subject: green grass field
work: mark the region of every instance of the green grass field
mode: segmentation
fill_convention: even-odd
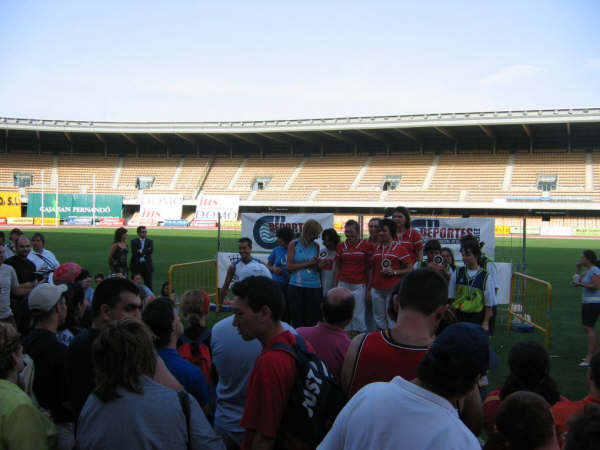
[[[585,355],[585,337],[580,321],[581,290],[571,287],[570,282],[575,263],[584,249],[595,249],[600,241],[594,240],[562,239],[527,239],[527,272],[531,275],[550,282],[553,287],[553,298],[550,352],[552,357],[552,374],[558,382],[562,394],[571,399],[583,398],[587,390],[585,379],[586,369],[578,367],[579,359]],[[178,263],[214,258],[217,247],[216,233],[212,231],[157,229],[150,229],[148,234],[155,242],[155,263],[154,288],[158,291],[161,283],[166,280],[169,266]],[[60,262],[75,261],[93,273],[108,273],[107,257],[112,241],[113,229],[85,229],[45,228],[44,232],[48,249],[54,252]],[[501,367],[490,374],[491,387],[498,386],[507,375],[507,355],[511,345],[521,340],[534,339],[543,342],[542,333],[526,334],[506,331],[506,312],[499,316],[499,325],[492,341],[492,346],[500,357]],[[496,260],[518,262],[521,252],[521,239],[499,237],[496,241]],[[235,240],[239,233],[227,231],[222,241],[227,251],[235,251]],[[129,239],[135,238],[135,229],[129,232]],[[29,236],[35,231],[28,229],[25,233]],[[219,318],[212,316],[211,323]]]

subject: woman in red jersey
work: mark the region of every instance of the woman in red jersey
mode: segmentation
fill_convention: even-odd
[[[374,217],[369,220],[368,225],[369,236],[368,240],[369,242],[372,246],[376,246],[378,242],[378,235],[380,223],[381,219],[377,217]]]
[[[423,259],[423,240],[421,234],[416,230],[411,227],[411,218],[408,209],[404,207],[396,207],[392,213],[392,219],[396,225],[396,239],[400,244],[406,248],[411,258],[411,264],[412,264]]]
[[[351,335],[366,331],[365,302],[366,286],[368,278],[368,261],[373,246],[366,240],[359,239],[359,225],[357,221],[353,220],[348,220],[345,225],[345,229],[346,241],[338,243],[335,260],[334,286],[338,286],[345,287],[351,291],[355,299],[355,307],[352,321],[346,329]]]
[[[373,250],[370,262],[371,271],[367,291],[373,305],[373,314],[376,325],[379,329],[387,329],[393,325],[387,314],[387,300],[393,288],[403,277],[407,273],[412,269],[408,252],[398,241],[394,240],[396,236],[396,225],[391,219],[381,219],[378,236],[379,238],[379,243]]]

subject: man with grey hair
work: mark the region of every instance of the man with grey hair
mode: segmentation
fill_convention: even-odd
[[[297,333],[310,342],[319,358],[324,362],[336,380],[340,381],[342,367],[347,350],[351,342],[344,329],[352,321],[355,303],[354,297],[351,291],[344,287],[336,287],[329,290],[325,299],[321,306],[324,321],[312,327],[297,328]]]

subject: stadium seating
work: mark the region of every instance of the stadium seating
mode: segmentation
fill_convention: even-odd
[[[515,156],[515,163],[512,178],[512,190],[527,190],[536,191],[538,175],[558,175],[558,181],[557,190],[578,190],[583,191],[585,188],[585,153],[555,153],[545,152],[543,153],[517,153]]]
[[[41,175],[44,170],[44,184],[49,187],[52,175],[52,166],[53,156],[45,154],[41,155],[28,153],[19,153],[15,152],[6,156],[0,172],[0,183],[4,188],[14,189],[13,173],[18,172],[27,173],[32,175],[32,185],[29,189],[38,192],[41,187]]]
[[[149,192],[156,191],[173,191],[170,187],[177,166],[179,162],[179,158],[170,158],[151,156],[143,157],[124,157],[121,173],[118,182],[119,190],[125,193],[129,194],[136,191],[136,183],[137,177],[144,176],[150,176],[154,177],[154,182],[152,187],[148,190]]]
[[[265,158],[255,157],[249,157],[246,161],[245,165],[240,175],[234,185],[234,189],[250,190],[254,180],[258,177],[270,178],[268,185],[268,190],[282,190],[303,158],[284,156],[270,156]]]
[[[113,181],[118,162],[118,157],[114,156],[108,157],[97,155],[60,155],[58,158],[58,174],[59,188],[60,192],[82,192],[92,193],[93,181],[89,169],[93,167],[93,172],[96,176],[96,193],[111,193]]]
[[[424,182],[433,159],[433,155],[429,154],[425,155],[417,154],[387,155],[375,155],[360,182],[357,189],[367,189],[380,190],[386,176],[401,176],[399,187],[404,187],[421,188]]]
[[[185,198],[193,198],[201,184],[209,169],[210,159],[206,158],[186,157],[183,162],[176,184],[176,190],[183,193]]]
[[[186,199],[193,199],[201,186],[203,193],[237,195],[243,200],[266,201],[304,201],[345,202],[349,201],[374,202],[382,201],[505,202],[508,197],[533,197],[543,195],[537,187],[538,175],[557,175],[557,188],[550,193],[554,199],[579,197],[600,201],[600,162],[594,154],[549,151],[532,153],[498,154],[484,153],[400,154],[304,156],[274,155],[264,156],[171,157],[147,156],[106,156],[95,154],[45,154],[11,153],[6,166],[0,170],[0,183],[4,189],[14,189],[13,172],[21,172],[33,174],[33,184],[24,192],[41,192],[41,171],[45,172],[45,189],[53,189],[58,181],[59,192],[90,193],[92,189],[91,173],[96,174],[96,192],[121,194],[128,198],[137,198],[139,194],[136,184],[138,176],[153,176],[154,184],[146,193],[183,193]],[[399,177],[396,188],[382,192],[385,177]],[[267,181],[262,189],[252,189],[258,177]]]
[[[365,156],[359,157],[353,157],[346,155],[326,156],[328,157],[314,156],[308,158],[304,166],[292,184],[290,190],[299,190],[322,189],[344,191],[349,190],[358,173],[360,168],[367,158]]]
[[[490,193],[501,191],[503,183],[508,156],[505,154],[442,154],[431,182],[430,190],[443,192],[450,189],[457,191],[466,190],[480,192],[482,191]]]

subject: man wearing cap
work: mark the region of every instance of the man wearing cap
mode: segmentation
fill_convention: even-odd
[[[56,336],[58,327],[66,320],[67,310],[64,294],[67,290],[67,285],[56,286],[48,283],[42,283],[32,290],[28,299],[29,310],[34,322],[34,328],[22,340],[23,352],[29,355],[34,361],[35,373],[33,384],[33,390],[41,407],[49,411],[53,420],[57,427],[59,442],[59,448],[71,448],[74,442],[73,431],[73,417],[71,413],[64,405],[68,400],[65,366],[67,348],[57,340]]]
[[[455,406],[466,398],[476,387],[478,381],[489,367],[489,336],[480,326],[469,323],[458,323],[448,327],[437,337],[430,350],[419,363],[417,377],[411,381],[398,376],[387,382],[376,382],[364,387],[348,402],[338,416],[331,430],[319,446],[318,450],[343,449],[396,449],[403,445],[412,450],[426,449],[433,450],[480,450],[481,446],[477,438],[461,421]]]

